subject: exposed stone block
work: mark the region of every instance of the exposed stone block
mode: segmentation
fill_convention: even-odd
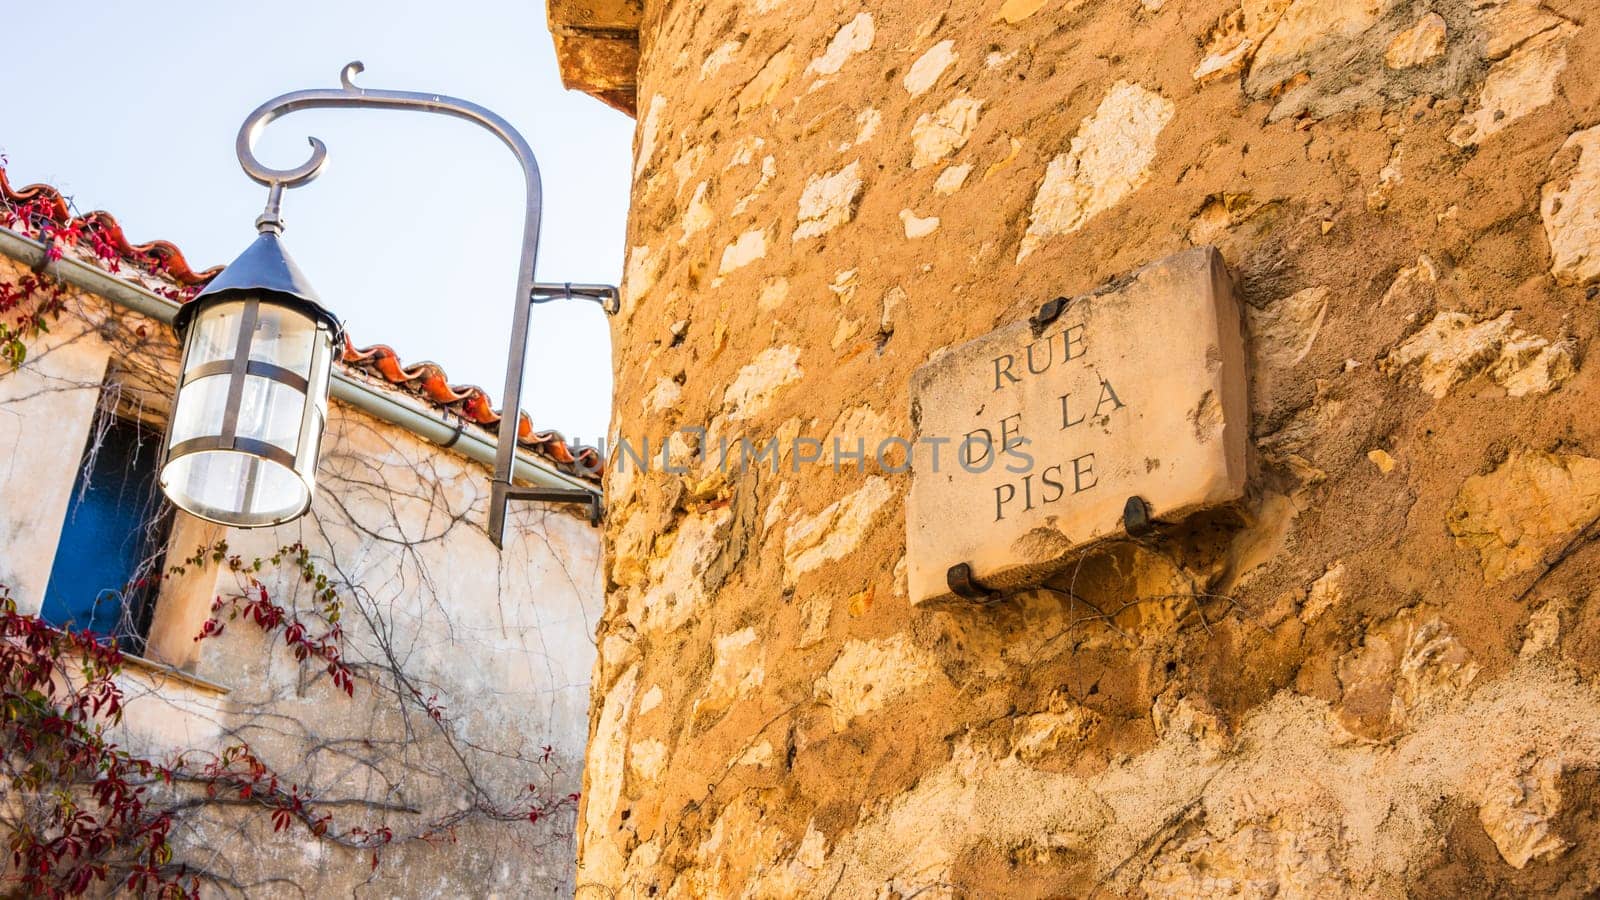
[[[954,98],[936,112],[922,115],[913,126],[911,133],[913,148],[911,163],[913,169],[922,168],[942,160],[966,145],[976,124],[983,101],[962,95]]]
[[[895,495],[894,488],[886,478],[873,476],[860,488],[812,516],[797,519],[788,527],[784,542],[785,580],[791,584],[797,582],[800,577],[854,550],[874,523],[884,507]]]
[[[1551,343],[1548,339],[1526,333],[1512,324],[1513,313],[1509,311],[1496,318],[1475,322],[1463,312],[1442,312],[1382,360],[1385,372],[1413,374],[1424,391],[1436,398],[1444,398],[1454,387],[1483,372],[1514,397],[1547,393],[1575,374],[1574,350],[1570,342]]]
[[[1558,784],[1563,769],[1557,759],[1546,758],[1535,762],[1524,771],[1499,773],[1484,785],[1482,803],[1479,808],[1479,819],[1505,861],[1516,869],[1523,869],[1532,861],[1554,857],[1569,848],[1570,844],[1555,828],[1553,821],[1561,810],[1562,800]]]
[[[1544,32],[1529,40],[1510,55],[1492,66],[1485,80],[1474,111],[1464,116],[1450,135],[1451,142],[1461,147],[1477,144],[1510,126],[1518,120],[1555,99],[1555,81],[1567,65],[1567,44],[1576,29],[1568,24]]]
[[[887,639],[868,642],[853,640],[846,644],[825,675],[818,679],[814,687],[814,696],[831,710],[835,729],[843,729],[859,718],[879,710],[902,695],[924,685],[935,674],[930,661],[901,634]]]
[[[1156,152],[1156,140],[1174,114],[1174,105],[1159,94],[1134,83],[1118,82],[1109,90],[1093,114],[1083,119],[1068,152],[1052,159],[1035,198],[1017,258],[1020,264],[1049,237],[1076,231],[1097,214],[1115,205],[1143,185]]]
[[[849,221],[853,218],[862,187],[859,162],[852,162],[842,169],[824,176],[813,176],[808,180],[799,202],[798,225],[793,235],[795,241],[820,236]]]
[[[763,351],[749,364],[740,369],[735,379],[724,392],[723,401],[730,420],[736,421],[751,418],[760,414],[772,401],[780,388],[802,377],[803,372],[798,363],[801,352],[797,346],[771,347]]]
[[[640,631],[674,631],[705,606],[708,592],[704,580],[707,571],[724,549],[727,528],[733,518],[729,509],[723,508],[683,517],[677,529],[655,540],[651,558],[646,565],[648,572],[648,587],[640,601]]]
[[[903,80],[904,87],[911,95],[916,96],[926,92],[935,84],[943,73],[960,56],[954,50],[954,41],[946,40],[934,45],[912,64]]]
[[[724,249],[719,266],[718,273],[722,275],[728,274],[764,257],[767,251],[766,234],[765,229],[755,229],[743,233]]]
[[[757,75],[738,93],[737,102],[739,113],[744,114],[771,103],[793,73],[796,63],[796,52],[792,46],[786,46],[770,57]]]
[[[628,752],[628,766],[632,775],[645,782],[654,782],[658,780],[665,766],[667,751],[665,744],[656,739],[648,739],[632,744]]]
[[[1394,0],[1294,0],[1281,15],[1264,39],[1254,57],[1253,67],[1270,70],[1296,59],[1320,45],[1333,40],[1351,38],[1374,26]],[[1253,69],[1251,77],[1258,77]]]
[[[1406,610],[1368,630],[1360,647],[1340,659],[1337,672],[1342,692],[1336,712],[1338,723],[1353,736],[1372,741],[1388,740],[1413,726],[1418,714],[1428,706],[1457,697],[1475,680],[1481,668],[1450,628],[1436,616],[1421,618],[1415,610]]]
[[[1600,460],[1578,455],[1517,450],[1490,473],[1468,477],[1448,514],[1447,524],[1458,545],[1476,552],[1487,582],[1498,582],[1535,569],[1549,552],[1556,551],[1581,529],[1600,518]]]
[[[948,196],[957,192],[964,184],[973,167],[969,164],[962,164],[948,167],[941,172],[934,184],[934,193],[944,196]]]
[[[717,638],[713,642],[713,664],[705,686],[693,709],[693,720],[701,726],[721,715],[736,701],[761,685],[765,677],[763,649],[754,628],[746,628]]]
[[[822,55],[811,61],[806,72],[821,75],[832,75],[838,73],[850,57],[870,49],[874,41],[875,33],[873,18],[870,13],[861,12],[838,30],[830,41],[826,50]]]
[[[638,682],[638,666],[633,666],[623,673],[605,694],[597,714],[594,735],[586,751],[582,829],[583,843],[593,851],[586,854],[580,867],[579,880],[591,879],[610,880],[620,871],[625,861],[620,849],[608,841],[612,820],[619,811],[624,779],[629,723]]]
[[[1395,36],[1385,51],[1384,60],[1389,68],[1399,70],[1424,65],[1438,58],[1443,54],[1447,40],[1447,25],[1443,17],[1434,12],[1421,17],[1415,25]]]
[[[1570,168],[1560,176],[1544,185],[1540,205],[1545,231],[1551,250],[1551,272],[1560,281],[1571,284],[1585,284],[1600,280],[1600,125],[1573,134],[1564,143],[1556,158],[1567,160]]]
[[[903,209],[900,214],[900,218],[903,224],[905,236],[909,239],[916,239],[925,237],[936,231],[940,223],[938,216],[920,217],[911,209]]]

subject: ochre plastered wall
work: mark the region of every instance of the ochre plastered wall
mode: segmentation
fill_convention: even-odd
[[[788,0],[647,3],[640,31],[637,154],[623,312],[617,319],[616,434],[635,443],[702,426],[717,439],[909,435],[908,379],[933,354],[1190,245],[1219,246],[1247,308],[1254,476],[1244,512],[1121,545],[1075,569],[1072,581],[988,608],[910,609],[903,584],[905,475],[877,466],[721,473],[681,434],[666,455],[687,472],[611,472],[607,603],[594,686],[578,879],[580,897],[1386,896],[1545,892],[1585,895],[1600,887],[1600,842],[1592,827],[1600,770],[1600,596],[1591,597],[1600,560],[1600,368],[1590,362],[1600,270],[1600,8],[1590,1],[1158,0],[857,4]]]

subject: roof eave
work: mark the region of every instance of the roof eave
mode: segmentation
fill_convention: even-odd
[[[547,11],[558,64],[564,86],[590,95],[630,116],[636,116],[637,72],[639,61],[639,29],[643,12],[641,0],[548,0]]]

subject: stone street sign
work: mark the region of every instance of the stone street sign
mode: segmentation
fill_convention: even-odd
[[[907,517],[909,591],[914,604],[954,597],[953,581],[969,592],[1018,590],[1058,571],[1094,542],[1125,533],[1122,515],[1131,497],[1142,498],[1154,519],[1167,522],[1241,497],[1245,486],[1248,413],[1240,314],[1225,265],[1215,249],[1203,246],[1149,264],[1106,291],[1074,299],[1041,329],[1026,319],[998,329],[927,363],[912,376],[912,420],[917,430]],[[976,589],[960,584],[968,576]]]

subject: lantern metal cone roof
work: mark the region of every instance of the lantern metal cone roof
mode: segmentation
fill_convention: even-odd
[[[342,333],[342,325],[334,315],[321,305],[320,299],[304,274],[285,249],[278,234],[271,230],[263,230],[254,242],[219,274],[192,300],[181,307],[173,323],[180,333],[184,331],[203,300],[225,294],[271,292],[301,301],[309,313],[328,323],[335,335]]]

